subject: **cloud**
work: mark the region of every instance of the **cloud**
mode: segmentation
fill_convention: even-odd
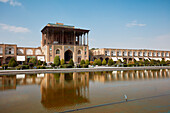
[[[126,24],[126,27],[131,27],[136,26],[143,27],[147,25],[145,24],[140,24],[136,22],[138,21],[133,21],[131,22]]]
[[[19,6],[23,5],[19,2],[15,0],[0,0],[0,2],[7,3],[8,3],[12,6]]]
[[[24,33],[29,32],[31,31],[27,28],[21,27],[12,26],[5,24],[0,23],[0,28],[4,30],[6,30],[11,32],[20,33]]]
[[[7,0],[0,0],[0,2],[1,2],[5,3],[9,1]]]

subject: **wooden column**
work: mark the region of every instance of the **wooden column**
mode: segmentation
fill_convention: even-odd
[[[81,41],[80,42],[82,46],[82,36],[81,34],[80,39]]]
[[[88,41],[88,31],[87,34],[87,46],[89,42]]]
[[[49,41],[49,35],[48,30],[47,28],[46,40],[46,45],[48,45]]]
[[[74,31],[74,45],[76,45],[76,31]]]
[[[85,33],[84,34],[84,38],[83,42],[84,42],[83,44],[85,45]]]
[[[62,30],[62,45],[64,45],[64,30]]]

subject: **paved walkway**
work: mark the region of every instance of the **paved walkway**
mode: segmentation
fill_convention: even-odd
[[[170,69],[170,66],[154,66],[138,67],[111,67],[97,66],[99,67],[89,68],[67,68],[51,69],[34,69],[18,70],[0,70],[0,75],[9,74],[7,75],[11,74],[9,75],[14,74],[18,74],[33,73],[58,73],[73,72],[85,72],[100,71],[110,71],[125,70],[144,70],[159,69]]]

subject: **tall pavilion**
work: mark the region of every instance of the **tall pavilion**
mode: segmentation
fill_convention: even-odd
[[[84,29],[76,28],[73,26],[65,25],[62,23],[57,23],[55,24],[49,23],[41,30],[42,34],[41,47],[43,52],[45,56],[46,62],[53,62],[56,55],[60,57],[60,61],[62,59],[64,59],[67,64],[70,59],[72,59],[76,63],[81,63],[79,62],[83,59],[86,60],[88,59],[89,61],[89,51],[88,40],[88,36],[89,30]]]

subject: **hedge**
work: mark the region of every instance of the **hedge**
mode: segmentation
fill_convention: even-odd
[[[74,67],[70,64],[64,64],[59,67],[61,68],[70,68]]]

